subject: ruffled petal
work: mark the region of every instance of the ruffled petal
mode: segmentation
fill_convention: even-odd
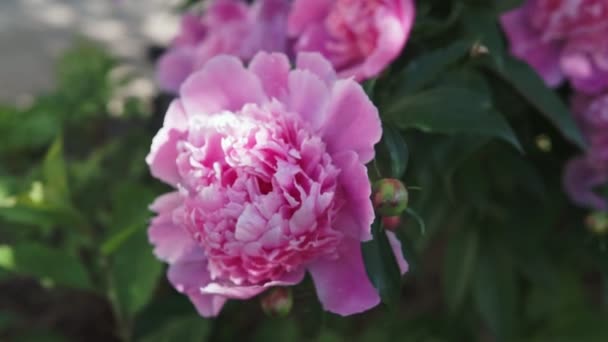
[[[207,269],[207,261],[201,249],[192,252],[185,256],[177,262],[169,266],[168,274],[168,278],[170,282],[178,292],[187,295],[196,308],[199,314],[204,317],[213,317],[218,315],[227,299],[226,297],[201,293],[200,289],[208,284],[210,280],[209,273]]]
[[[334,228],[339,230],[353,239],[357,239],[363,241],[367,241],[372,238],[371,231],[371,225],[375,217],[373,206],[370,199],[371,193],[371,187],[367,173],[367,168],[360,162],[356,153],[351,151],[334,156],[334,162],[341,171],[339,177],[339,195],[343,200],[344,204],[334,220]]]
[[[269,288],[276,286],[287,286],[294,285],[302,281],[305,275],[304,270],[298,270],[286,275],[279,279],[268,282],[263,285],[244,286],[240,286],[229,284],[210,283],[201,289],[202,294],[219,295],[234,299],[248,299],[259,294]]]
[[[184,136],[187,124],[187,117],[180,100],[174,100],[171,104],[167,112],[163,126],[152,140],[151,149],[149,153],[146,157],[146,162],[149,166],[152,175],[157,178],[171,185],[176,185],[180,179],[176,162],[178,153],[177,148],[177,142]]]
[[[181,195],[177,192],[173,192],[158,197],[149,208],[158,214],[151,222],[148,231],[148,237],[151,244],[154,245],[154,255],[158,258],[169,263],[173,263],[192,251],[196,246],[189,234],[180,227],[174,224],[172,219],[174,209],[178,208],[183,202]]]

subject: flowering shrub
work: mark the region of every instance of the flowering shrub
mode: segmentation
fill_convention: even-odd
[[[23,96],[0,106],[0,340],[15,341],[323,341],[605,341],[608,222],[608,90],[605,48],[606,1],[576,0],[480,1],[472,0],[188,0],[179,33],[156,61],[156,80],[147,80],[94,44],[82,42],[58,60],[56,89],[34,96]],[[128,5],[117,1],[112,10]]]

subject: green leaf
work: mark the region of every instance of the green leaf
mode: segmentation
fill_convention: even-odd
[[[399,268],[396,261],[389,241],[381,225],[379,218],[377,218],[372,225],[373,240],[362,243],[362,249],[363,257],[367,273],[373,285],[378,291],[383,302],[390,307],[396,306],[399,300],[400,296],[401,277]]]
[[[416,271],[418,267],[419,261],[419,257],[417,253],[412,240],[406,233],[404,229],[396,229],[395,234],[399,240],[401,245],[401,252],[408,264],[410,272],[412,271]]]
[[[64,202],[68,201],[69,193],[66,167],[63,155],[63,141],[60,135],[58,136],[47,152],[42,166],[44,179],[46,184],[47,196],[50,196],[52,201],[60,201]]]
[[[77,257],[66,253],[63,250],[55,249],[33,243],[22,243],[14,246],[10,246],[6,245],[0,246],[0,267],[7,270],[17,273],[35,277],[48,284],[54,284],[83,289],[91,289],[91,284],[85,267]]]
[[[492,62],[486,61],[483,65],[494,73],[505,82],[511,86],[533,106],[562,133],[564,137],[581,148],[585,148],[586,143],[575,123],[572,115],[565,104],[561,100],[556,93],[547,87],[544,82],[530,66],[523,62],[512,58],[506,58],[504,71]]]
[[[445,71],[465,58],[468,54],[472,44],[467,41],[457,41],[444,48],[439,49],[423,54],[407,64],[406,69],[398,76],[402,83],[398,90],[402,93],[409,93],[420,90],[430,85],[440,77]]]
[[[185,341],[192,341],[203,342],[208,340],[208,337],[211,332],[211,321],[203,319],[202,317],[195,315],[187,315],[189,316],[177,317],[172,317],[157,330],[141,339],[142,342],[162,342]]]
[[[423,236],[426,232],[426,225],[423,218],[414,210],[411,208],[405,208],[405,213],[414,219],[419,227],[420,231],[420,232]]]
[[[444,289],[444,294],[450,311],[455,312],[463,303],[471,282],[471,279],[476,266],[478,249],[478,235],[476,231],[472,230],[468,230],[463,232],[457,232],[455,237],[451,238],[445,254],[443,283]]]
[[[484,9],[477,7],[469,7],[464,13],[463,24],[468,36],[477,43],[481,44],[488,49],[489,56],[491,57],[498,68],[503,69],[504,65],[505,47],[503,39],[503,35],[501,31],[496,17],[491,9]]]
[[[393,127],[389,126],[384,126],[382,130],[382,139],[381,144],[383,148],[387,153],[390,160],[390,177],[400,179],[404,175],[407,168],[407,164],[409,157],[409,151],[405,142],[399,131]]]
[[[114,252],[111,265],[111,274],[114,302],[120,312],[127,317],[132,317],[148,303],[157,285],[162,268],[161,263],[152,255],[152,248],[148,242],[145,230],[140,229],[128,239]]]
[[[475,134],[498,138],[507,142],[521,151],[521,147],[513,131],[504,117],[494,109],[490,98],[484,93],[461,87],[439,87],[408,96],[402,97],[392,104],[385,114],[386,118],[402,129],[415,128],[427,132],[451,134]]]
[[[494,0],[495,4],[495,8],[498,13],[502,13],[507,11],[512,10],[523,5],[524,1],[525,0]]]
[[[308,340],[317,340],[323,329],[326,315],[319,300],[312,280],[310,276],[306,276],[304,280],[297,286],[293,290],[294,304],[292,314],[295,319],[298,323],[299,333],[302,337]],[[276,320],[275,322],[283,322],[284,318],[280,320]],[[268,340],[268,338],[264,339],[260,336],[259,340]]]
[[[498,341],[511,341],[516,340],[517,332],[517,309],[518,291],[514,269],[505,256],[500,254],[496,249],[486,244],[481,248],[474,276],[473,289],[473,296],[475,304],[481,316]]]

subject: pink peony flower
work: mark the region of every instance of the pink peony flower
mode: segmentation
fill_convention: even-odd
[[[189,75],[203,66],[206,61],[219,54],[231,54],[248,61],[259,51],[268,51],[287,52],[287,39],[286,35],[287,15],[289,8],[289,0],[257,0],[253,5],[249,6],[239,0],[213,0],[202,16],[187,13],[182,19],[181,29],[168,51],[160,59],[157,66],[157,77],[160,87],[167,92],[177,93],[180,86]]]
[[[590,145],[585,155],[576,158],[568,163],[564,179],[566,190],[577,204],[599,210],[608,210],[607,200],[595,192],[596,188],[603,185],[608,185],[608,94],[594,97],[578,94],[573,99],[573,111],[581,129],[586,136]]]
[[[549,86],[558,86],[566,77],[577,90],[592,94],[600,93],[608,87],[608,2],[604,0],[528,0],[524,5],[503,15],[501,21],[511,45],[511,53],[529,63],[543,78]]]
[[[283,54],[261,52],[253,58],[247,70],[235,56],[214,57],[189,78],[180,89],[180,98],[174,101],[166,115],[164,125],[154,139],[147,160],[153,175],[175,187],[176,191],[160,197],[151,207],[158,215],[150,224],[149,237],[159,258],[169,263],[168,278],[178,291],[187,295],[203,317],[217,315],[226,300],[250,298],[274,286],[292,285],[302,281],[306,271],[312,275],[321,303],[326,310],[343,315],[361,312],[379,304],[379,296],[366,275],[359,242],[371,239],[370,227],[375,215],[370,198],[371,190],[365,164],[374,158],[374,146],[381,138],[381,125],[377,110],[367,97],[361,86],[351,79],[339,80],[329,62],[317,54],[298,54],[295,70],[291,70],[288,58]],[[399,242],[392,233],[388,233],[402,272],[408,269],[400,251]]]
[[[358,80],[363,80],[377,75],[399,55],[409,36],[414,20],[415,9],[413,0],[295,0],[289,17],[288,26],[289,35],[296,39],[295,51],[314,51],[319,52],[330,60],[341,76],[353,76]]]

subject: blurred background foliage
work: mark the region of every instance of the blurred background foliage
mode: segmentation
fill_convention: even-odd
[[[264,317],[257,299],[246,302],[231,301],[218,319],[209,320],[199,317],[189,302],[166,283],[162,264],[154,258],[144,230],[150,217],[147,205],[167,188],[151,178],[144,162],[153,134],[159,129],[169,98],[165,94],[148,101],[128,91],[137,77],[97,45],[81,40],[57,62],[57,89],[15,105],[0,105],[0,340],[13,341],[326,341],[608,341],[606,232],[585,227],[586,212],[571,205],[562,190],[561,175],[565,161],[585,145],[566,105],[570,89],[548,90],[530,68],[509,56],[496,16],[522,1],[420,0],[414,33],[402,55],[382,76],[363,85],[380,110],[385,127],[383,140],[377,147],[377,158],[369,167],[370,178],[391,177],[402,179],[410,188],[411,213],[403,217],[397,232],[412,269],[403,279],[391,278],[389,253],[380,253],[375,263],[367,260],[368,274],[386,284],[381,294],[386,303],[365,314],[344,318],[322,312],[309,280],[294,289],[294,310],[285,318]]]

